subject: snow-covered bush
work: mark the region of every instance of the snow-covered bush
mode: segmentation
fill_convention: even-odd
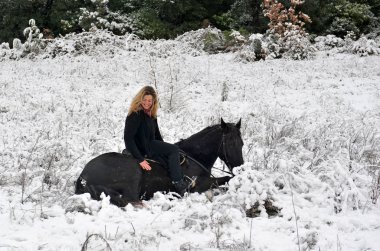
[[[12,59],[16,60],[20,58],[23,52],[23,45],[20,39],[17,38],[13,40],[13,47],[14,48],[10,49],[9,43],[2,43],[0,46],[0,61],[2,61],[8,59]]]
[[[236,169],[235,172],[237,174],[229,183],[229,189],[227,192],[227,196],[222,196],[220,200],[235,198],[236,201],[232,203],[236,203],[241,206],[246,212],[250,212],[253,207],[257,208],[257,211],[260,212],[260,216],[268,217],[268,213],[264,205],[270,200],[272,204],[280,210],[281,206],[278,202],[277,196],[279,188],[275,184],[276,177],[272,178],[269,178],[269,175],[262,171],[252,170],[248,165],[244,165],[244,166]]]
[[[379,46],[380,44],[380,35],[376,37],[373,39]]]
[[[75,56],[83,54],[90,55],[104,55],[106,54],[111,56],[118,52],[121,48],[125,48],[126,44],[126,39],[122,36],[118,36],[108,31],[104,30],[96,30],[92,32],[83,32],[79,34],[69,34],[61,38],[57,38],[46,46],[44,57],[54,57],[58,56],[67,55]]]
[[[233,30],[231,32],[227,31],[224,32],[225,42],[225,52],[235,52],[241,50],[239,49],[243,49],[244,45],[247,44],[247,40],[240,32]]]
[[[200,46],[195,38],[197,32],[189,33],[183,35],[175,40],[141,40],[138,36],[128,33],[122,36],[116,35],[109,31],[100,29],[94,29],[89,32],[83,32],[78,34],[70,33],[63,37],[58,37],[54,39],[41,39],[38,43],[43,46],[38,47],[38,53],[33,53],[34,56],[45,58],[52,58],[65,55],[69,56],[88,55],[98,56],[103,55],[112,56],[123,50],[139,52],[143,52],[153,57],[164,58],[175,55],[183,54],[195,56],[201,55],[204,51],[203,46],[209,49],[215,45],[210,45],[213,43],[205,43],[205,45]],[[5,58],[10,57],[16,59],[24,56],[31,51],[25,49],[25,44],[23,45],[19,39],[14,39],[14,49],[9,51],[5,50],[1,53]],[[212,41],[206,39],[212,36],[204,36],[207,41]],[[203,29],[200,33],[204,33]],[[32,44],[34,44],[32,39]]]
[[[9,44],[9,43],[4,42],[0,44],[0,49],[3,50],[9,50],[10,49]]]
[[[254,34],[250,36],[249,43],[241,47],[241,48],[237,53],[237,59],[248,62],[256,61],[262,59],[270,59],[283,58],[297,60],[301,60],[311,58],[313,57],[316,50],[312,45],[307,37],[300,34],[297,30],[291,31],[285,31],[283,38],[275,34],[268,33],[264,35],[258,34]]]
[[[361,56],[376,55],[380,54],[380,44],[377,44],[374,40],[370,39],[365,38],[367,37],[362,37],[357,40],[358,41],[353,42],[352,46],[349,49],[348,47],[348,51],[355,54],[359,54]]]
[[[247,62],[253,62],[258,60],[253,48],[249,45],[245,45],[247,46],[243,46],[239,51],[237,51],[235,59],[236,61]]]
[[[38,54],[42,52],[46,45],[46,44],[42,38],[43,36],[36,24],[34,19],[29,19],[29,27],[24,29],[23,33],[26,39],[25,43],[23,45],[20,39],[16,38],[13,41],[13,48],[11,49],[9,48],[9,44],[7,43],[1,46],[0,51],[0,58],[8,58],[16,60],[28,56],[31,60]]]
[[[295,9],[304,3],[302,1],[292,0],[290,2],[290,7],[287,8],[276,0],[264,0],[263,7],[264,5],[263,11],[265,16],[269,18],[269,30],[267,31],[269,52],[273,58],[281,57],[298,60],[306,59],[313,57],[314,48],[312,47],[304,27],[306,22],[311,22],[309,16],[301,12],[296,13]]]
[[[0,61],[4,60],[4,59],[10,51],[9,43],[1,43],[0,46]]]
[[[283,36],[279,36],[276,34],[267,33],[264,38],[265,42],[265,47],[264,51],[266,55],[265,57],[269,59],[282,58],[297,60],[309,59],[314,57],[314,53],[316,50],[312,45],[307,35],[303,34],[298,30],[292,30],[290,31],[286,31]]]
[[[13,49],[18,50],[22,50],[22,43],[20,39],[16,38],[13,40]]]
[[[175,41],[183,42],[188,44],[194,48],[200,51],[205,51],[209,53],[215,53],[219,51],[224,49],[225,45],[225,39],[223,34],[220,29],[214,28],[208,27],[208,28],[187,32],[177,37]]]
[[[244,62],[251,62],[260,60],[266,58],[268,50],[266,48],[266,42],[264,36],[261,34],[252,34],[249,38],[247,42],[243,45],[237,53],[236,60]]]
[[[279,45],[282,57],[290,59],[299,60],[308,59],[313,57],[315,50],[312,46],[310,41],[308,37],[303,34],[298,30],[293,30],[291,31],[286,31],[283,37],[280,37],[277,41]]]
[[[41,34],[39,29],[36,25],[36,23],[34,19],[30,19],[32,20],[29,20],[29,27],[25,28],[23,32],[23,33],[26,38],[26,40],[24,44],[23,55],[21,56],[24,56],[30,53],[37,54],[39,53],[43,46],[42,41],[43,34],[42,33]]]
[[[344,39],[334,36],[336,35],[319,36],[315,38],[315,47],[319,50],[323,51],[326,50],[337,49],[337,52],[346,52],[355,54],[359,54],[361,56],[376,55],[380,54],[380,43],[375,40],[366,38],[364,36],[355,41],[349,33]]]
[[[327,50],[338,47],[343,47],[345,44],[344,40],[341,38],[337,37],[334,35],[329,35],[325,36],[319,36],[314,39],[315,43],[315,47],[319,50],[324,51],[322,50]]]
[[[240,32],[233,30],[229,36],[232,38],[233,38],[234,42],[234,43],[239,44],[244,44],[246,42],[246,38],[242,35],[241,34]]]

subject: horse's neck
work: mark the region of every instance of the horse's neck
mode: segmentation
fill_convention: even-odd
[[[178,143],[179,147],[189,155],[195,159],[208,169],[212,168],[218,156],[219,140],[219,131],[211,132],[212,133],[216,133],[216,136],[212,137],[209,135],[206,137],[201,136],[194,138],[190,138]]]
[[[217,152],[214,153],[200,152],[188,150],[184,150],[186,153],[195,159],[199,162],[205,167],[209,170],[212,168],[217,158]]]

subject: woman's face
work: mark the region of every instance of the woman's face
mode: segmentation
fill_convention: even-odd
[[[141,104],[144,109],[146,110],[150,110],[153,104],[153,96],[151,95],[145,95],[142,100]]]

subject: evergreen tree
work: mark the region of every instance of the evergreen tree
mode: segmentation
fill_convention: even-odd
[[[380,0],[350,0],[350,2],[355,3],[364,4],[369,6],[371,11],[376,17],[380,17]]]
[[[362,33],[366,33],[370,31],[370,24],[374,19],[374,15],[371,11],[370,5],[353,2],[349,2],[348,0],[340,0],[334,5],[330,5],[332,13],[332,20],[330,25],[327,30],[327,33],[331,33],[336,35],[340,37],[343,37],[349,33],[354,33],[357,37]]]
[[[308,14],[313,22],[311,23],[307,23],[306,28],[310,33],[319,34],[323,34],[331,23],[334,15],[332,11],[331,6],[336,4],[336,0],[306,0],[301,7],[301,11]]]
[[[28,1],[20,0],[2,0],[0,3],[0,42],[5,42],[12,43],[13,38],[20,38],[24,40],[23,33],[23,29],[30,19],[35,19],[38,23],[42,23],[43,19],[42,12],[45,6],[45,0],[32,0]]]
[[[236,0],[231,7],[230,14],[232,19],[231,28],[239,30],[238,29],[242,28],[252,33],[261,33],[265,32],[268,23],[268,19],[264,17],[263,12],[262,6],[263,0]]]

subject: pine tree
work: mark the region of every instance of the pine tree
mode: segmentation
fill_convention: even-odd
[[[236,0],[231,7],[230,14],[233,20],[230,28],[238,30],[242,27],[251,33],[261,33],[265,32],[267,24],[267,20],[264,16],[262,6],[263,0]]]

